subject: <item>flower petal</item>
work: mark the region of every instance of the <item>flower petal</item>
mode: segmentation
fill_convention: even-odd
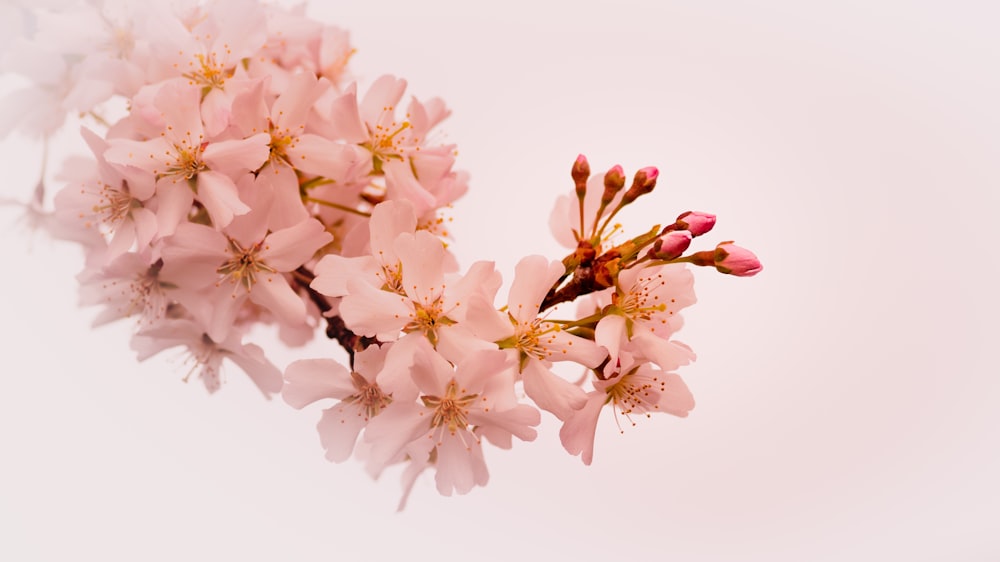
[[[348,459],[352,453],[360,431],[365,427],[368,421],[361,409],[352,404],[341,403],[323,411],[317,426],[321,443],[326,452],[326,458],[331,461],[339,463]]]
[[[318,358],[312,359],[297,360],[287,366],[284,375],[284,384],[281,390],[282,396],[286,403],[297,409],[301,408],[316,401],[326,398],[331,398],[342,400],[352,395],[355,390],[348,370],[338,362],[331,359]]]
[[[522,374],[525,392],[538,407],[554,414],[561,420],[566,420],[576,410],[583,406],[586,401],[586,396],[582,389],[570,382],[554,374],[537,361],[532,361],[527,364]]]

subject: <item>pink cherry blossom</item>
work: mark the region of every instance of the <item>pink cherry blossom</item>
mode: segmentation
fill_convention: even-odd
[[[218,135],[228,126],[233,99],[252,82],[241,61],[252,57],[261,49],[267,38],[265,13],[260,3],[253,0],[216,0],[186,13],[172,13],[167,6],[152,7],[149,12],[155,15],[155,23],[144,30],[153,55],[148,66],[148,77],[152,83],[166,82],[179,78],[201,93],[199,103],[205,130],[209,136]]]
[[[350,457],[359,434],[369,422],[395,400],[416,400],[417,388],[408,377],[379,377],[386,365],[386,357],[393,344],[386,344],[382,346],[372,346],[354,355],[354,369],[348,370],[334,360],[325,358],[300,360],[290,363],[285,373],[285,384],[282,390],[283,399],[295,408],[301,408],[315,401],[328,398],[338,400],[332,407],[325,409],[317,427],[328,460],[341,463]],[[400,367],[389,361],[390,370]]]
[[[269,221],[273,228],[283,228],[300,221],[309,216],[300,196],[300,174],[340,186],[360,181],[366,157],[365,150],[355,145],[341,142],[309,132],[306,125],[313,117],[312,113],[315,102],[331,85],[309,73],[299,73],[290,77],[286,89],[269,105],[266,95],[267,78],[257,81],[254,86],[235,98],[232,110],[231,129],[240,132],[239,137],[250,137],[263,131],[269,135],[269,155],[266,162],[256,175],[256,189],[266,189],[273,193],[272,209]]]
[[[221,388],[225,360],[237,364],[267,398],[277,392],[295,409],[324,401],[316,428],[327,459],[338,463],[354,456],[375,479],[391,466],[402,468],[403,509],[419,475],[431,472],[441,495],[464,494],[489,480],[483,445],[510,450],[515,439],[534,440],[543,409],[560,419],[562,447],[591,464],[597,423],[607,405],[619,426],[659,411],[683,417],[695,406],[691,394],[675,371],[695,359],[693,351],[673,337],[682,326],[681,311],[695,302],[692,274],[685,265],[712,266],[731,276],[752,276],[762,269],[756,255],[730,242],[688,254],[693,239],[713,229],[715,215],[689,211],[667,226],[653,225],[623,240],[618,211],[653,190],[660,172],[653,167],[640,168],[627,190],[625,170],[618,164],[595,176],[582,154],[569,170],[575,189],[559,199],[549,222],[557,240],[571,251],[554,256],[529,255],[518,262],[503,306],[494,304],[503,282],[492,261],[476,261],[463,271],[451,250],[445,209],[468,190],[470,174],[456,168],[456,150],[439,127],[450,112],[441,99],[404,99],[407,81],[388,74],[362,86],[347,65],[354,52],[348,31],[307,18],[305,4],[289,8],[256,0],[146,2],[48,0],[38,10],[3,9],[11,35],[0,37],[0,67],[21,77],[26,86],[0,103],[0,138],[15,129],[42,137],[41,175],[27,204],[3,197],[0,203],[22,205],[27,219],[84,249],[84,268],[78,276],[81,305],[97,307],[94,325],[133,319],[131,344],[141,362],[168,349],[180,349],[186,364],[185,381],[197,376],[211,393]],[[329,356],[295,358],[282,375],[260,347],[244,340],[260,328],[273,330],[276,345],[297,349],[323,330],[347,352],[348,365]],[[64,158],[56,175],[47,166],[52,139],[70,115],[87,123],[81,134],[90,154]],[[555,372],[555,362],[572,363],[581,376],[573,381]],[[64,187],[53,199],[45,197],[51,176]]]
[[[113,85],[105,80],[86,75],[83,67],[68,64],[61,53],[46,45],[42,46],[23,38],[15,40],[0,65],[5,71],[20,74],[27,78],[28,83],[4,95],[0,102],[0,139],[15,131],[19,131],[31,137],[46,138],[54,134],[66,121],[67,116],[72,112],[84,114],[113,95]]]
[[[173,81],[161,87],[156,94],[155,105],[162,113],[164,127],[159,137],[145,141],[113,138],[104,156],[109,163],[146,170],[155,181],[159,207],[157,213],[161,236],[168,236],[187,217],[196,198],[204,206],[217,230],[226,227],[235,216],[247,213],[251,209],[240,200],[234,177],[257,169],[268,159],[270,136],[263,132],[245,138],[212,142],[207,136],[201,120],[199,89],[181,82]]]
[[[375,81],[360,101],[353,86],[332,101],[327,108],[319,108],[319,112],[329,124],[321,125],[331,134],[359,144],[370,152],[371,172],[384,175],[384,198],[392,200],[405,199],[412,203],[419,218],[424,219],[435,210],[451,203],[467,190],[468,174],[454,170],[454,144],[433,144],[429,138],[433,128],[450,114],[443,102],[436,98],[423,103],[414,98],[409,104],[403,117],[397,117],[396,111],[406,87],[406,81],[386,74]]]
[[[682,263],[645,268],[637,267],[621,272],[617,287],[610,291],[610,302],[595,329],[595,342],[607,348],[610,358],[607,369],[614,369],[623,346],[631,344],[640,349],[642,354],[665,368],[670,368],[665,364],[674,361],[676,351],[666,344],[666,340],[682,327],[683,321],[678,311],[696,302],[693,287],[693,275]]]
[[[406,201],[386,201],[378,205],[373,209],[369,224],[370,241],[367,255],[353,257],[331,254],[324,256],[317,264],[315,270],[315,278],[310,287],[329,297],[341,297],[348,294],[347,283],[352,279],[365,281],[375,287],[404,295],[402,275],[402,264],[394,246],[395,239],[402,233],[414,234],[416,230],[416,217],[411,204]]]
[[[339,312],[347,326],[356,333],[377,338],[381,341],[394,341],[402,334],[425,338],[450,360],[457,361],[471,350],[496,347],[475,337],[462,324],[471,301],[482,299],[491,303],[501,281],[491,262],[480,262],[473,265],[465,275],[446,278],[444,271],[446,252],[440,240],[427,232],[419,231],[413,234],[400,233],[392,243],[402,269],[400,292],[378,288],[361,279],[350,279],[347,284],[347,292],[340,303]]]
[[[348,31],[337,26],[310,19],[306,15],[306,4],[299,4],[288,8],[272,4],[263,4],[266,21],[267,39],[255,57],[247,61],[247,74],[253,78],[266,76],[270,78],[270,94],[277,95],[285,90],[292,76],[298,73],[308,73],[329,81],[337,89],[350,80],[351,74],[348,64],[355,51]]]
[[[86,179],[71,188],[60,191],[55,198],[56,216],[63,223],[78,223],[85,228],[94,229],[110,239],[105,261],[111,261],[134,247],[139,251],[145,250],[158,233],[157,215],[145,205],[153,195],[153,185],[144,179],[141,170],[127,166],[112,166],[102,157],[108,146],[107,142],[89,130],[83,128],[82,135],[93,151],[96,159],[97,170]]]
[[[222,386],[221,365],[224,359],[230,360],[244,371],[267,399],[281,390],[282,382],[280,370],[266,359],[261,348],[252,344],[242,344],[240,333],[230,332],[223,340],[213,340],[199,323],[187,319],[166,319],[137,333],[132,340],[132,348],[137,351],[140,362],[167,349],[180,346],[187,348],[190,368],[185,377],[185,382],[192,374],[197,374],[209,392],[215,392]]]
[[[377,467],[391,461],[405,449],[412,454],[420,454],[419,459],[434,457],[437,489],[442,495],[465,494],[477,485],[485,485],[489,475],[483,458],[480,435],[486,431],[530,441],[537,435],[533,427],[541,421],[538,411],[528,405],[512,403],[513,389],[512,380],[496,376],[508,369],[507,356],[498,350],[478,351],[454,367],[433,350],[425,347],[415,358],[412,375],[420,391],[419,402],[393,402],[384,412],[369,423],[364,439],[373,444],[369,463]]]
[[[495,341],[515,360],[527,394],[540,408],[551,412],[561,419],[565,419],[576,409],[582,406],[585,399],[583,391],[577,386],[552,372],[551,367],[553,361],[572,361],[589,368],[597,367],[607,355],[606,351],[592,341],[568,333],[558,324],[539,317],[539,308],[546,292],[566,272],[562,262],[548,260],[541,256],[527,256],[516,265],[514,280],[509,293],[506,314],[485,305],[486,301],[477,301],[469,315],[470,329],[478,336],[489,341]]]
[[[215,339],[222,339],[229,330],[241,306],[247,299],[271,312],[284,323],[294,325],[306,321],[306,304],[290,286],[283,273],[291,272],[311,259],[316,251],[330,241],[331,237],[315,219],[309,219],[294,226],[259,237],[234,237],[205,226],[184,222],[165,243],[162,253],[164,263],[160,278],[182,289],[178,296],[190,303],[189,309],[196,310],[206,307],[210,310],[209,333]]]
[[[80,284],[80,304],[84,306],[100,306],[104,307],[92,323],[96,326],[123,318],[134,317],[139,326],[146,327],[154,325],[165,317],[171,301],[167,294],[167,290],[159,279],[159,273],[162,263],[158,261],[150,262],[149,252],[143,253],[125,253],[99,269],[87,269],[78,276]]]
[[[588,393],[585,405],[572,413],[560,429],[560,438],[565,449],[572,455],[582,454],[584,464],[590,465],[593,458],[594,440],[598,418],[605,405],[610,405],[620,429],[621,425],[619,415],[634,426],[633,416],[642,415],[649,417],[652,413],[661,412],[684,418],[694,406],[693,397],[682,379],[676,374],[655,369],[647,364],[641,364],[625,373],[606,380],[598,380],[594,382],[595,389]]]

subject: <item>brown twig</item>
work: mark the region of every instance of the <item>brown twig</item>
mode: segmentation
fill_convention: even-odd
[[[371,345],[381,343],[375,338],[360,336],[347,328],[342,318],[338,315],[326,315],[334,308],[325,297],[309,286],[316,275],[303,266],[293,271],[293,278],[300,289],[304,291],[323,314],[327,324],[326,331],[327,337],[336,341],[346,350],[350,357],[350,363],[353,368],[355,353],[363,350]]]

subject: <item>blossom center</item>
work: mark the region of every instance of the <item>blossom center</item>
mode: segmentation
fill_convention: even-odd
[[[182,140],[180,144],[174,143],[175,157],[172,162],[168,162],[168,166],[166,175],[175,176],[181,179],[190,180],[194,178],[200,172],[208,168],[202,160],[202,153],[206,144],[193,145],[186,140]]]
[[[115,58],[122,59],[126,59],[130,58],[134,50],[136,41],[134,33],[130,28],[114,25],[113,24],[109,39],[101,45],[102,50],[112,54]]]
[[[400,122],[392,121],[386,125],[376,123],[373,130],[369,127],[370,140],[362,145],[373,153],[373,165],[376,172],[381,172],[383,162],[388,159],[403,159],[403,145],[407,142],[416,141],[416,139],[410,139],[404,132],[411,128],[411,123],[407,121]],[[390,113],[394,110],[394,106],[387,106],[383,108],[383,113]]]
[[[126,315],[130,316],[136,310],[141,311],[143,317],[148,323],[152,324],[154,320],[161,318],[165,315],[167,306],[162,286],[158,278],[159,271],[162,267],[162,262],[158,261],[144,272],[135,276],[130,283],[131,295]]]
[[[234,284],[243,286],[249,292],[255,283],[259,272],[277,273],[277,271],[263,262],[258,254],[262,248],[262,242],[255,243],[248,248],[243,248],[239,242],[230,238],[228,251],[232,254],[231,258],[217,269],[217,273],[223,277],[219,284],[227,280]]]
[[[447,317],[443,310],[443,298],[439,296],[429,303],[423,304],[417,302],[413,302],[414,310],[411,314],[411,320],[402,330],[407,333],[419,331],[423,333],[432,344],[436,345],[437,341],[437,330],[439,326],[452,324],[455,322]]]
[[[381,277],[384,282],[382,289],[393,292],[400,295],[404,295],[406,294],[402,284],[402,277],[401,268],[397,261],[397,266],[395,267],[385,264],[381,268],[382,273]]]
[[[283,130],[278,128],[269,120],[269,127],[270,141],[269,145],[270,151],[270,159],[273,161],[283,161],[290,164],[287,150],[294,147],[296,138],[287,127]]]
[[[369,383],[361,374],[352,371],[351,375],[353,385],[358,392],[344,400],[344,402],[356,404],[365,412],[365,421],[369,420],[373,417],[377,415],[392,402],[391,394],[384,394],[378,384],[374,382]]]
[[[113,229],[128,217],[133,209],[142,208],[141,202],[131,196],[126,183],[124,181],[121,189],[117,189],[107,184],[102,184],[98,193],[98,200],[92,208],[93,212],[101,217],[101,222]]]
[[[515,322],[514,348],[518,349],[523,356],[527,356],[542,360],[550,356],[552,352],[543,344],[548,342],[543,342],[543,336],[557,330],[550,327],[543,328],[541,319],[537,318],[528,323]]]
[[[201,340],[197,343],[189,346],[189,356],[186,361],[193,363],[187,374],[183,378],[183,382],[188,382],[191,376],[197,371],[199,376],[210,391],[217,390],[221,384],[219,369],[219,355],[222,351],[212,339],[206,334],[202,334]]]
[[[610,386],[606,390],[608,401],[612,403],[616,419],[619,413],[629,420],[632,426],[637,425],[631,418],[633,413],[644,414],[650,418],[650,411],[659,409],[658,401],[661,394],[665,389],[666,382],[659,377],[635,377],[633,371],[622,376],[620,381]]]
[[[651,277],[639,277],[629,291],[622,293],[616,292],[613,296],[613,301],[625,316],[633,319],[650,320],[655,313],[666,311],[667,307],[666,303],[658,302],[660,298],[658,292],[666,283],[661,273]]]
[[[373,144],[376,151],[383,154],[391,153],[398,154],[402,153],[401,145],[406,138],[405,135],[397,139],[396,137],[406,130],[410,128],[411,124],[406,120],[400,124],[393,122],[387,127],[376,125],[376,130],[373,136]]]
[[[446,387],[444,397],[422,395],[421,399],[425,406],[434,410],[431,422],[431,428],[446,428],[453,436],[458,430],[467,428],[469,409],[479,395],[475,394],[464,394],[466,389],[461,389],[453,378]]]
[[[217,60],[215,52],[207,54],[194,54],[194,60],[188,63],[191,70],[182,76],[188,78],[192,84],[197,84],[208,89],[223,89],[227,79],[233,76],[235,69],[231,69],[227,70],[225,66]],[[227,44],[224,47],[227,55],[232,54]]]

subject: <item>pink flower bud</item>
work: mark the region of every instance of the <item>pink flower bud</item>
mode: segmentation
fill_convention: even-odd
[[[654,189],[659,172],[657,168],[653,167],[645,167],[636,172],[632,185],[623,197],[622,202],[624,204],[630,203],[642,195],[649,193]]]
[[[714,254],[714,260],[716,269],[725,274],[730,274],[735,276],[746,277],[752,276],[758,273],[762,270],[762,265],[756,256],[750,251],[744,248],[737,246],[730,241],[718,244]]]
[[[689,231],[683,230],[670,232],[657,240],[647,254],[652,258],[664,260],[672,260],[678,258],[687,250],[691,243],[692,239],[692,235]]]
[[[586,188],[586,184],[591,172],[589,164],[585,156],[580,154],[574,162],[571,172],[572,177],[575,183],[577,195],[582,198],[585,194]]]
[[[702,235],[712,230],[716,222],[716,216],[712,214],[694,211],[688,211],[677,217],[676,224],[678,229],[689,231],[695,237]]]
[[[659,172],[656,167],[649,166],[641,169],[637,172],[634,179],[637,184],[641,184],[643,188],[651,191],[655,185]]]
[[[623,169],[620,165],[616,165],[607,171],[604,177],[604,184],[605,188],[601,201],[602,205],[610,204],[614,197],[625,185],[625,178]]]

